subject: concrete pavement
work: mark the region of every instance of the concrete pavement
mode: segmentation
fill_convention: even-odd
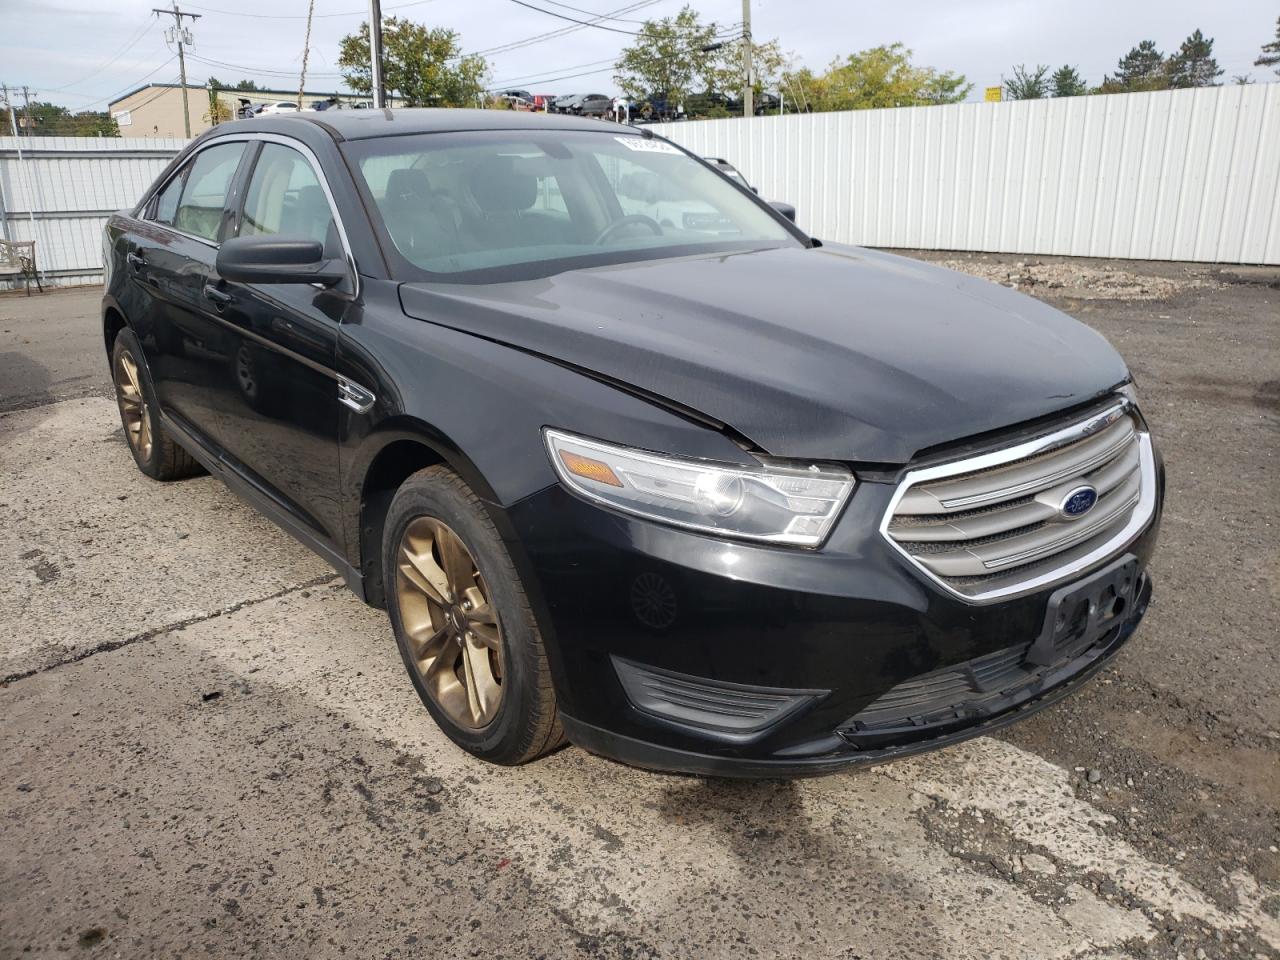
[[[0,416],[0,555],[10,571],[0,598],[0,957],[59,955],[269,957],[963,957],[1280,956],[1276,745],[1268,736],[1273,699],[1227,704],[1197,698],[1193,680],[1159,663],[1176,626],[1154,614],[1123,658],[1081,695],[998,738],[862,772],[806,781],[742,783],[645,774],[569,748],[530,766],[506,770],[471,760],[435,729],[406,679],[384,614],[360,605],[323,564],[207,477],[164,485],[142,478],[128,457],[114,406],[91,375],[75,399],[28,403]],[[1236,709],[1243,735],[1199,726],[1203,710]],[[1200,469],[1191,424],[1179,424],[1181,469]],[[65,321],[89,353],[95,348],[91,316]],[[1175,689],[1162,692],[1145,678],[1159,669]],[[1275,556],[1273,536],[1250,564]],[[1240,637],[1246,650],[1265,645],[1265,636]]]

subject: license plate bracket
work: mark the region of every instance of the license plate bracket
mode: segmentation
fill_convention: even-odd
[[[1085,650],[1122,622],[1133,608],[1139,580],[1138,559],[1131,554],[1126,554],[1085,579],[1060,588],[1050,595],[1041,631],[1027,652],[1026,661],[1030,665],[1046,666]]]

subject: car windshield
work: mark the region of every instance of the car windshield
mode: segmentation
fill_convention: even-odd
[[[800,240],[763,207],[699,161],[666,142],[630,133],[496,131],[445,133],[354,141],[346,145],[382,218],[382,227],[402,260],[394,271],[400,279],[490,281],[543,276],[573,268],[699,253],[802,245]]]

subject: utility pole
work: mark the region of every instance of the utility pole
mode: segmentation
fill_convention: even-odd
[[[381,12],[380,0],[370,0],[370,20],[369,24],[372,92],[373,105],[375,109],[385,109],[386,101],[382,66],[383,62]]]
[[[184,45],[190,45],[192,41],[190,32],[185,30],[182,25],[182,18],[186,17],[194,21],[203,15],[180,11],[176,0],[172,0],[172,9],[153,8],[153,12],[158,16],[162,14],[174,16],[175,25],[173,35],[177,45],[180,68],[180,79],[183,101],[185,136],[189,139],[191,135],[190,117],[184,51]]]
[[[751,25],[751,0],[742,0],[743,14],[743,60],[744,80],[743,95],[744,117],[749,118],[754,115],[753,92],[753,49]]]
[[[310,39],[314,9],[314,0],[310,0],[308,10],[307,20],[302,61],[298,99],[298,109],[301,110],[305,107],[303,102],[305,83],[308,64]]]
[[[35,91],[31,91],[25,84],[22,89],[24,104],[24,113],[26,134],[28,137],[33,136],[34,129],[30,112],[30,97],[35,95]]]

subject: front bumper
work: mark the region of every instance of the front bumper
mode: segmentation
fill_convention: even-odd
[[[1135,603],[1101,639],[1044,668],[1009,696],[986,697],[983,708],[962,711],[952,721],[875,738],[851,736],[851,720],[896,688],[922,676],[1031,644],[1041,630],[1049,597],[1061,584],[993,604],[975,605],[949,595],[908,565],[877,532],[895,485],[863,482],[822,550],[812,551],[748,544],[709,537],[602,510],[554,486],[512,507],[506,515],[527,565],[552,666],[566,735],[584,749],[639,766],[669,771],[743,777],[813,775],[916,753],[980,735],[1041,709],[1074,690],[1103,666],[1131,636],[1147,608],[1152,586],[1144,574]],[[692,722],[650,711],[634,677],[626,678],[627,663],[670,675],[774,696],[794,691],[801,701],[762,727]],[[1144,572],[1158,536],[1159,504],[1150,524],[1123,548]],[[707,691],[690,688],[690,696],[705,704]],[[712,709],[734,710],[714,695]],[[1163,467],[1157,485],[1163,499]]]

